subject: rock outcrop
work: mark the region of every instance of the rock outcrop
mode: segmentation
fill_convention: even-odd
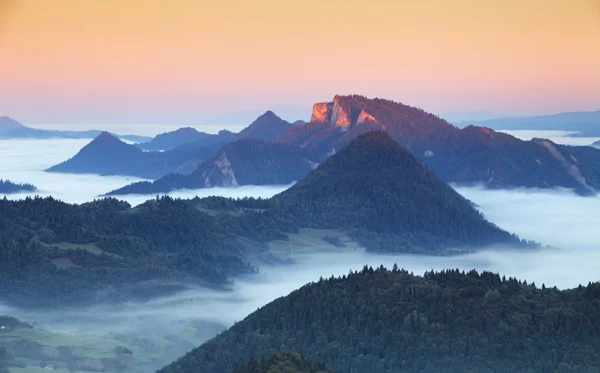
[[[330,120],[335,126],[342,127],[346,127],[351,125],[351,117],[349,108],[344,105],[343,101],[341,96],[337,95],[334,98],[332,111]]]
[[[363,109],[360,113],[357,119],[356,124],[362,124],[366,122],[378,123],[378,121],[370,114]]]
[[[311,122],[329,122],[331,117],[331,113],[333,105],[332,103],[316,103],[313,107],[313,111],[311,117]]]

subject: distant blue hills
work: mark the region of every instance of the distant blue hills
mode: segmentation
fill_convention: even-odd
[[[550,115],[508,118],[502,118],[482,120],[461,121],[456,123],[457,126],[463,128],[467,126],[472,125],[487,127],[496,130],[546,130],[575,131],[579,133],[575,136],[588,137],[596,137],[600,136],[600,110],[596,111],[583,112],[567,112]]]
[[[29,138],[39,139],[58,138],[81,139],[90,138],[94,138],[100,135],[104,131],[98,130],[72,131],[68,130],[47,130],[28,127],[7,116],[2,116],[0,119],[0,138],[10,139]],[[150,137],[135,135],[114,135],[118,138],[137,143],[140,143],[150,141]]]

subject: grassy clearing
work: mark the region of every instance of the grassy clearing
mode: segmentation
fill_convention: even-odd
[[[62,346],[70,346],[79,348],[82,352],[82,356],[94,359],[111,358],[116,356],[114,351],[117,346],[127,346],[124,343],[113,340],[92,336],[73,334],[56,333],[34,329],[18,328],[6,333],[0,333],[0,344],[4,342],[22,340],[27,340],[36,342],[43,346],[52,347],[56,348]]]
[[[105,252],[94,243],[80,244],[75,244],[67,242],[60,242],[58,243],[53,244],[50,246],[55,246],[59,248],[61,250],[75,250],[78,248],[85,250],[93,254],[98,255],[100,255]]]
[[[91,253],[99,256],[103,254],[109,255],[118,258],[122,258],[121,256],[107,252],[98,247],[95,243],[77,244],[66,242],[55,243],[49,246],[56,246],[61,250],[67,251],[68,250],[75,250],[78,248],[85,250]]]
[[[298,234],[289,234],[289,241],[277,240],[268,243],[270,253],[278,257],[285,259],[290,258],[292,248],[295,254],[307,254],[326,251],[337,251],[357,248],[358,244],[350,239],[345,232],[337,230],[318,229],[310,228],[305,228],[300,230]],[[345,247],[342,248],[334,246],[322,239],[327,236],[339,238]]]

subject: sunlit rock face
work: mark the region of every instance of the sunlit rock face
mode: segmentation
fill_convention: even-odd
[[[331,123],[337,127],[346,128],[358,124],[362,124],[367,122],[378,123],[375,117],[363,109],[358,109],[352,110],[350,103],[348,101],[346,96],[335,95],[332,102],[317,103],[313,107],[313,111],[311,117],[311,122],[322,122]]]
[[[350,110],[342,105],[342,96],[336,95],[333,101],[333,106],[331,114],[331,121],[335,126],[346,127],[350,125],[351,121]]]
[[[311,122],[329,122],[331,118],[333,103],[316,103],[313,107],[313,111],[311,117]]]
[[[360,113],[357,119],[357,124],[362,124],[367,122],[378,123],[378,121],[370,114],[363,109]]]

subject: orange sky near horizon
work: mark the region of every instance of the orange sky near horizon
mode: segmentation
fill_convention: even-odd
[[[103,0],[0,0],[0,115],[10,115],[25,122],[40,123],[78,121],[138,121],[145,122],[173,120],[192,123],[210,115],[285,105],[309,107],[315,102],[331,99],[335,93],[384,97],[421,107],[431,112],[484,111],[499,113],[547,113],[571,110],[600,110],[600,0],[447,0],[396,1],[312,0],[297,1],[257,0]]]

